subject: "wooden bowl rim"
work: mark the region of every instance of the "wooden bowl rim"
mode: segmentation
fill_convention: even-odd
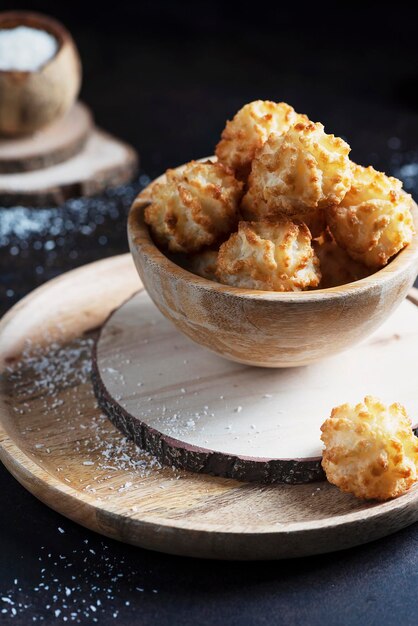
[[[144,220],[144,208],[149,205],[152,187],[166,178],[164,173],[147,185],[136,197],[131,207],[128,218],[128,235],[131,251],[133,247],[140,254],[146,257],[165,271],[188,283],[193,283],[197,288],[245,299],[271,301],[281,301],[292,302],[301,301],[310,302],[314,301],[349,297],[353,292],[357,294],[366,292],[376,287],[378,283],[383,284],[392,280],[397,274],[401,274],[405,269],[414,262],[418,264],[418,205],[412,200],[412,214],[416,231],[411,243],[401,250],[385,267],[362,279],[336,287],[294,292],[279,292],[258,290],[228,286],[199,276],[178,265],[167,257],[157,246],[152,239],[148,226]],[[197,160],[201,162],[209,160],[215,161],[216,157],[211,156]],[[180,172],[187,164],[183,164],[173,169]]]
[[[12,11],[0,12],[0,29],[10,29],[21,25],[30,27],[47,32],[53,36],[58,42],[56,53],[36,70],[0,70],[0,75],[19,75],[19,76],[40,74],[44,69],[56,59],[61,51],[66,45],[70,45],[76,48],[74,41],[70,33],[63,24],[54,18],[44,14],[36,12],[23,10],[21,11]]]

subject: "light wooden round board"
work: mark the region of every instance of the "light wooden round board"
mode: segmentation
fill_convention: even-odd
[[[66,115],[33,135],[14,138],[0,138],[0,175],[31,171],[53,166],[69,159],[81,151],[93,129],[93,118],[88,108],[82,102],[77,102]]]
[[[387,503],[362,502],[323,481],[299,485],[250,483],[164,467],[148,453],[140,450],[112,425],[98,408],[91,382],[91,358],[94,339],[111,312],[142,289],[129,254],[88,265],[51,281],[20,302],[3,319],[0,326],[0,456],[3,463],[22,485],[50,507],[81,524],[103,534],[139,546],[175,554],[222,559],[272,559],[301,556],[346,548],[387,535],[418,520],[418,487]],[[253,455],[271,454],[275,436],[280,456],[286,455],[286,439],[294,456],[301,444],[305,454],[321,453],[315,432],[334,404],[362,399],[365,393],[378,394],[384,401],[403,401],[412,417],[418,415],[414,353],[418,351],[418,301],[413,293],[375,334],[353,349],[317,365],[286,371],[259,370],[223,361],[181,337],[153,308],[143,291],[130,302],[137,305],[138,332],[144,333],[147,323],[152,340],[160,327],[169,350],[156,343],[160,361],[175,367],[178,352],[178,399],[184,397],[187,409],[209,406],[212,399],[203,388],[188,393],[184,378],[189,377],[189,387],[198,373],[187,368],[187,362],[199,350],[211,376],[219,365],[215,415],[226,406],[228,424],[216,419],[216,429],[210,436],[211,446],[240,446],[242,442],[233,435],[234,419],[240,419],[246,448]],[[143,341],[132,369],[138,369],[138,381],[157,390],[159,384],[144,378],[156,372],[150,345]],[[204,444],[200,416],[184,430],[191,443]],[[236,369],[237,387],[228,388],[224,376]],[[275,396],[275,381],[287,388],[280,399]],[[292,414],[300,417],[300,444]],[[223,387],[229,395],[226,403],[218,402]],[[266,426],[275,429],[268,438],[263,432]],[[254,429],[248,408],[254,409]]]
[[[19,205],[35,207],[44,207],[50,205],[59,205],[70,198],[86,195],[90,196],[101,192],[109,186],[115,186],[124,184],[131,180],[137,169],[138,162],[136,152],[128,145],[98,128],[94,128],[89,134],[79,151],[70,157],[40,169],[21,171],[10,173],[0,173],[0,204],[5,207]]]

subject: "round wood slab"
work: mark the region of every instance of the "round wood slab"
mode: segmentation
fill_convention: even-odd
[[[0,322],[0,458],[20,483],[49,506],[90,529],[135,545],[176,554],[222,559],[271,559],[300,556],[346,548],[381,537],[414,522],[418,517],[418,487],[401,497],[385,503],[362,502],[325,482],[299,485],[262,485],[176,470],[163,466],[124,437],[98,409],[91,383],[91,352],[96,330],[118,306],[141,287],[130,257],[125,255],[82,267],[44,285],[14,307]],[[332,379],[323,383],[324,410],[329,410]],[[405,401],[401,390],[390,387],[384,397]],[[350,379],[352,372],[347,370],[347,399],[351,398]],[[295,387],[295,396],[303,395],[305,391]],[[413,310],[410,301],[401,306]]]
[[[0,138],[0,174],[25,172],[53,166],[69,159],[80,152],[93,128],[93,118],[88,108],[78,101],[66,115],[33,135],[8,139]]]
[[[94,377],[96,392],[100,404],[116,426],[143,448],[154,454],[163,463],[184,469],[248,481],[302,483],[324,479],[321,463],[320,426],[334,407],[347,401],[356,403],[370,393],[389,403],[401,398],[411,415],[418,416],[418,396],[416,392],[416,362],[418,351],[418,309],[407,300],[384,325],[364,342],[350,350],[311,366],[283,369],[256,368],[228,361],[202,348],[180,333],[157,309],[145,291],[141,291],[112,314],[101,330],[94,361]]]
[[[76,155],[64,162],[40,170],[9,174],[0,174],[0,205],[7,206],[15,206],[19,204],[26,206],[36,206],[59,205],[70,197],[87,196],[99,193],[109,186],[114,186],[126,183],[133,177],[138,165],[137,155],[133,148],[97,128],[89,137],[82,150]]]

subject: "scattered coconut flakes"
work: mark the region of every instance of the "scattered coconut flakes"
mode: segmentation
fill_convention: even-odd
[[[123,492],[129,489],[133,484],[133,482],[132,481],[128,481],[118,489],[118,492]]]
[[[91,539],[85,538],[71,551],[57,553],[52,550],[48,553],[42,545],[38,558],[39,566],[38,572],[32,568],[31,577],[35,576],[35,584],[25,585],[24,577],[19,580],[15,577],[8,587],[4,576],[0,584],[3,588],[0,592],[0,612],[5,619],[20,616],[19,624],[40,621],[59,623],[71,622],[75,623],[106,622],[109,617],[122,616],[123,611],[116,610],[116,604],[127,607],[131,606],[138,593],[157,593],[152,584],[145,585],[141,579],[145,575],[137,566],[135,559],[129,555],[120,557],[120,551],[108,540],[94,535]],[[85,564],[75,568],[73,558],[76,553],[77,564]],[[33,593],[37,594],[36,607],[33,601]],[[80,532],[78,528],[74,537]]]
[[[106,416],[97,411],[97,402],[90,384],[91,372],[91,352],[93,345],[93,337],[84,337],[64,346],[57,343],[51,344],[47,352],[43,350],[34,350],[29,344],[22,359],[17,366],[9,368],[8,375],[15,391],[14,400],[18,406],[22,406],[23,415],[30,415],[31,405],[26,401],[35,395],[44,412],[57,421],[63,438],[69,437],[73,447],[71,459],[65,458],[55,470],[63,475],[62,479],[68,482],[67,471],[69,461],[80,458],[80,464],[86,467],[94,467],[94,475],[80,477],[81,488],[95,495],[97,501],[114,497],[111,492],[118,492],[121,486],[126,491],[135,488],[136,481],[164,470],[164,478],[171,476],[176,481],[178,472],[175,468],[163,468],[154,456],[140,449],[131,441],[114,428]],[[65,413],[65,409],[57,409],[57,397],[65,394],[68,418]],[[118,472],[126,478],[115,490],[113,486],[115,476]],[[89,389],[80,402],[78,386],[88,384]],[[33,427],[28,425],[24,430],[33,438]],[[74,437],[72,431],[83,432],[83,437]],[[88,421],[84,421],[86,409],[89,415]],[[92,406],[96,408],[96,412],[92,412]],[[112,478],[112,486],[107,484]]]
[[[0,309],[3,302],[3,311],[26,294],[28,279],[36,286],[57,275],[57,262],[61,269],[71,270],[75,267],[95,260],[100,256],[99,250],[105,246],[108,250],[121,251],[120,246],[124,234],[126,217],[133,200],[149,178],[146,174],[142,174],[131,183],[110,188],[95,196],[71,198],[57,207],[0,207],[0,250],[2,258],[8,270],[0,287]],[[23,265],[26,279],[21,281]]]

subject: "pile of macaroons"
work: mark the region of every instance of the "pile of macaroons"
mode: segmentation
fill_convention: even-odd
[[[297,291],[315,288],[329,288],[361,279],[382,267],[412,240],[414,225],[411,213],[412,197],[402,190],[402,182],[370,167],[366,168],[349,161],[350,146],[342,139],[325,133],[323,124],[314,123],[287,104],[267,101],[255,101],[244,106],[226,126],[215,150],[217,161],[191,162],[181,168],[166,172],[166,181],[154,184],[151,204],[146,208],[145,218],[157,243],[170,252],[186,255],[188,269],[206,278],[235,287],[276,291]]]

